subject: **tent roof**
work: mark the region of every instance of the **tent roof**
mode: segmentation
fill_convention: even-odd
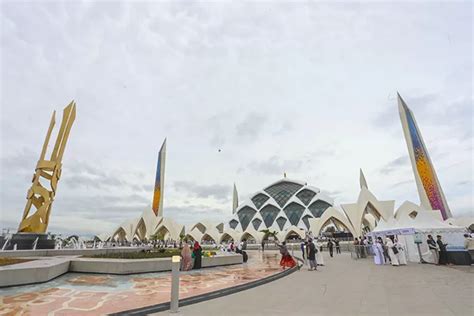
[[[427,232],[430,231],[462,231],[465,229],[458,226],[450,225],[444,222],[438,220],[429,212],[433,211],[420,211],[414,219],[407,215],[403,216],[398,220],[392,217],[388,221],[380,220],[377,226],[373,232],[376,233],[382,233],[386,232],[395,233],[402,233],[401,230],[413,233],[415,231]]]

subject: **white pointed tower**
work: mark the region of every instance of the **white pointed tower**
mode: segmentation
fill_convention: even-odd
[[[363,188],[369,189],[368,188],[367,182],[363,173],[362,169],[360,169],[360,186],[361,190]]]
[[[232,214],[235,214],[236,210],[238,207],[238,194],[237,189],[235,184],[234,182],[233,191],[233,199],[232,210]]]

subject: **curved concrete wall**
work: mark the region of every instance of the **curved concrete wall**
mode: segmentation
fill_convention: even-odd
[[[113,274],[129,274],[170,271],[171,269],[171,258],[139,259],[112,259],[61,257],[52,257],[1,267],[0,268],[0,287],[21,285],[46,282],[68,272],[94,273]],[[212,257],[202,257],[202,268],[221,266],[235,264],[240,264],[244,261],[241,254],[223,254]]]

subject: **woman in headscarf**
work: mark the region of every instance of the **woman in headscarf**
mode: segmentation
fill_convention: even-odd
[[[193,249],[194,262],[194,266],[193,269],[200,269],[201,267],[202,252],[202,248],[201,247],[197,241],[195,241]]]
[[[288,248],[287,250],[286,243],[282,241],[282,245],[278,244],[277,245],[280,249],[280,253],[282,256],[280,263],[280,265],[283,269],[288,268],[294,268],[292,267],[296,266],[296,262],[289,253]]]
[[[181,262],[181,271],[187,271],[192,269],[193,267],[193,261],[191,255],[191,251],[189,246],[187,242],[185,242],[181,252],[182,261]]]

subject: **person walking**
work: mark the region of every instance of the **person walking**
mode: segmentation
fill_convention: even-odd
[[[323,250],[322,252],[323,246],[321,240],[317,240],[319,241],[314,240],[313,243],[314,245],[315,243],[316,250],[316,261],[317,265],[322,266],[324,266]],[[319,252],[318,250],[319,247]]]
[[[380,237],[379,237],[373,245],[372,244],[374,255],[374,263],[377,265],[383,265],[385,262],[384,258],[383,251],[382,241]]]
[[[327,245],[329,251],[330,257],[333,257],[333,248],[334,244],[331,239],[329,239]]]
[[[391,264],[393,266],[399,266],[399,262],[397,257],[396,254],[398,254],[398,250],[395,246],[394,242],[393,241],[393,236],[389,237],[387,237],[386,240],[387,251],[390,258]]]
[[[193,249],[194,264],[193,269],[199,269],[201,268],[202,256],[202,249],[200,245],[197,241],[195,241]]]
[[[340,243],[338,239],[335,239],[335,242],[336,254],[341,254],[340,245]]]
[[[182,249],[181,254],[182,259],[181,264],[180,270],[183,271],[187,271],[192,269],[193,268],[193,264],[190,247],[189,246],[187,242],[185,242]]]
[[[365,236],[364,237],[360,237],[359,246],[360,244],[360,254],[361,258],[366,258],[367,256],[367,248],[366,250],[367,244],[367,240]]]
[[[359,259],[360,258],[360,254],[359,241],[357,237],[354,240],[353,244],[357,259]]]
[[[316,247],[312,241],[312,239],[310,238],[307,243],[306,248],[307,252],[307,256],[309,263],[309,271],[313,270],[317,270],[317,266],[316,255],[317,250]]]
[[[265,244],[265,240],[262,240],[261,244],[261,248],[262,252],[264,252]]]
[[[438,246],[439,250],[439,264],[441,265],[445,265],[449,263],[448,261],[448,257],[447,250],[446,248],[447,244],[443,243],[441,235],[437,235],[437,240],[436,242]]]
[[[438,248],[437,244],[433,238],[432,235],[428,235],[427,243],[430,251],[433,257],[434,263],[434,264],[438,265],[439,263],[439,257]]]
[[[286,245],[286,242],[282,242],[282,244],[277,244],[280,250],[280,253],[282,257],[280,261],[280,265],[283,269],[284,270],[287,268],[294,268],[292,267],[296,266],[296,262],[289,253],[288,249]]]
[[[391,264],[391,259],[388,253],[388,249],[386,243],[384,243],[381,237],[378,237],[378,239],[380,242],[382,246],[384,259],[384,263],[387,263],[388,260]]]
[[[405,248],[403,244],[397,239],[395,239],[394,242],[396,249],[397,247],[398,252],[396,255],[400,265],[407,265],[407,261],[406,257]]]
[[[302,257],[303,261],[306,259],[305,254],[305,250],[306,242],[304,241],[302,241],[300,245],[300,248],[302,252]]]

